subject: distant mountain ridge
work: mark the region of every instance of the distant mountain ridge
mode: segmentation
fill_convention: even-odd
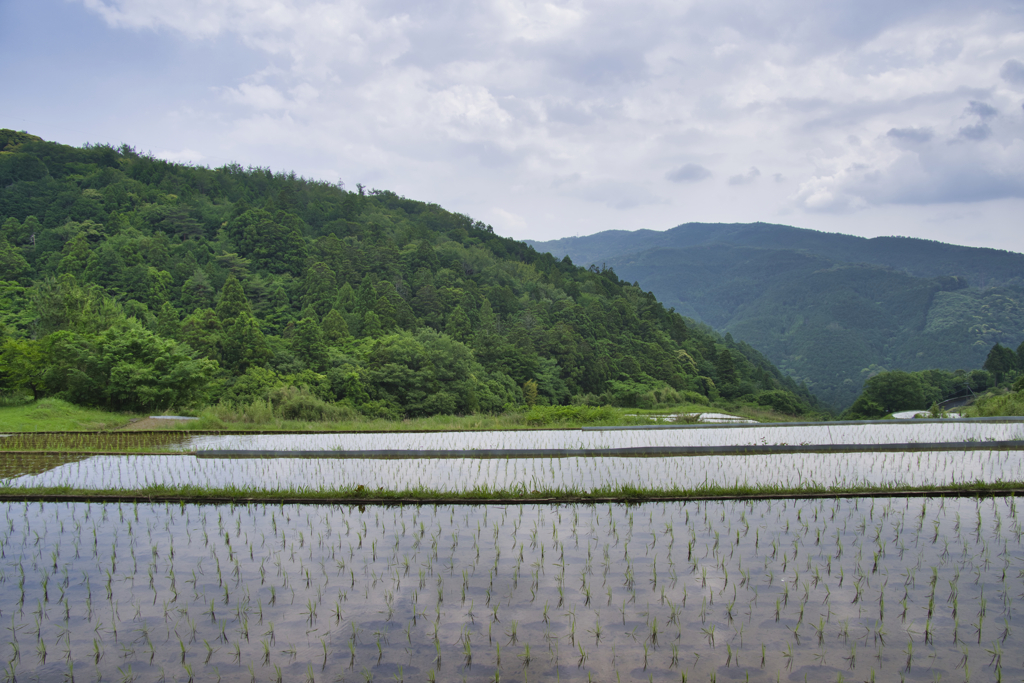
[[[959,246],[923,239],[899,237],[864,238],[771,224],[710,224],[690,223],[665,231],[610,231],[584,237],[528,243],[557,257],[567,256],[578,265],[608,265],[621,277],[655,293],[664,304],[750,343],[786,372],[807,383],[822,400],[841,410],[855,399],[865,379],[880,368],[918,370],[936,367],[951,369],[980,367],[992,343],[1017,344],[1024,338],[1024,253]]]

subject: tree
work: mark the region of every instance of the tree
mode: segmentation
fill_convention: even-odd
[[[314,309],[319,317],[323,317],[332,307],[337,294],[336,278],[335,273],[329,266],[321,261],[312,265],[307,271],[302,283],[302,297],[301,302],[303,307],[310,306]]]
[[[293,353],[312,370],[319,371],[323,370],[327,364],[328,356],[324,333],[318,322],[312,318],[307,317],[302,319],[296,327],[291,343]]]
[[[45,339],[46,352],[51,360],[46,370],[44,381],[48,391],[75,403],[87,405],[102,405],[115,410],[156,411],[179,405],[188,405],[201,400],[217,368],[216,361],[192,358],[187,347],[148,331],[136,320],[128,319],[95,336],[62,330]]]
[[[317,240],[315,247],[315,257],[327,266],[335,276],[335,286],[339,285],[344,281],[342,276],[346,268],[346,262],[345,247],[335,234],[331,233]]]
[[[180,326],[178,339],[192,348],[202,357],[218,360],[222,359],[224,342],[223,327],[219,318],[214,310],[209,308],[198,310],[186,317]]]
[[[377,306],[377,294],[372,281],[371,277],[368,275],[364,277],[356,294],[354,312],[365,316],[366,313],[375,310]]]
[[[169,302],[165,301],[162,305],[157,315],[155,330],[160,336],[171,339],[177,339],[180,332],[180,316],[178,310]]]
[[[197,267],[182,286],[181,295],[181,304],[186,312],[192,312],[204,308],[208,308],[212,305],[214,289],[206,273],[201,268]]]
[[[240,314],[244,312],[251,316],[253,311],[241,284],[233,275],[229,275],[221,290],[216,310],[217,314],[224,325],[229,325],[235,321]]]
[[[919,376],[904,371],[897,370],[880,373],[868,379],[865,383],[863,392],[849,411],[868,417],[874,417],[904,410],[922,410],[927,408],[934,402],[942,398],[934,389],[926,387]]]
[[[0,280],[7,281],[20,281],[31,272],[31,267],[28,262],[22,255],[19,250],[15,248],[5,239],[0,239]]]
[[[538,396],[538,386],[537,382],[531,379],[526,381],[523,386],[523,399],[525,404],[532,407],[536,404]]]
[[[366,313],[363,317],[363,321],[361,333],[363,337],[377,338],[382,335],[382,328],[380,318],[371,310]]]
[[[266,365],[273,357],[273,353],[263,333],[260,329],[257,321],[249,313],[242,311],[232,325],[227,329],[224,345],[224,355],[225,363],[237,374],[244,373],[249,367]]]
[[[1011,349],[996,343],[990,350],[983,365],[983,369],[993,374],[997,384],[1002,382],[1005,375],[1016,372],[1018,368],[1018,362],[1016,354]]]
[[[467,315],[460,305],[455,307],[449,316],[445,328],[445,333],[457,341],[465,343],[469,340],[472,334],[471,324]]]
[[[48,361],[42,344],[36,340],[18,339],[6,339],[3,344],[0,354],[0,373],[4,377],[4,382],[8,387],[29,389],[32,393],[34,399],[38,399],[43,386],[45,373]]]
[[[81,230],[64,245],[63,255],[58,266],[58,273],[69,273],[79,278],[83,276],[88,265],[92,252],[87,235],[85,230]]]
[[[280,211],[273,215],[261,209],[251,209],[228,223],[227,230],[228,235],[237,247],[240,255],[251,260],[255,267],[274,273],[289,273],[296,276],[300,273],[306,257],[306,244],[302,235],[301,220],[291,214]]]
[[[98,287],[84,284],[70,274],[65,274],[56,278],[52,277],[37,281],[31,290],[29,298],[36,312],[35,329],[37,336],[42,337],[59,330],[92,331],[99,331],[107,328],[123,317],[121,307]]]
[[[322,325],[325,339],[328,345],[336,345],[348,339],[350,335],[348,327],[344,318],[337,309],[332,308],[324,318]]]
[[[732,355],[728,349],[723,349],[717,355],[715,366],[716,365],[718,384],[734,384],[737,380],[737,378],[734,361]]]

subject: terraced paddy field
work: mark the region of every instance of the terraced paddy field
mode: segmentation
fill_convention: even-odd
[[[1020,594],[1024,575],[1023,530],[1015,498],[896,498],[873,500],[838,497],[826,500],[673,502],[632,505],[379,506],[8,503],[1,507],[0,604],[4,605],[6,677],[24,680],[331,681],[452,680],[751,681],[1016,680],[1024,674]]]
[[[491,681],[495,680],[730,681],[1012,680],[1024,677],[1024,630],[1019,603],[1024,591],[1024,545],[1016,495],[1024,493],[1024,426],[1019,419],[862,424],[718,426],[507,432],[283,435],[279,434],[18,434],[0,438],[0,616],[5,626],[5,680],[154,681]]]

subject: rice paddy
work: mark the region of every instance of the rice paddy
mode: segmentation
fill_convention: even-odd
[[[1024,569],[1023,529],[1015,499],[934,498],[873,500],[835,498],[826,500],[652,503],[638,505],[353,507],[294,505],[204,506],[177,504],[20,503],[0,505],[0,602],[5,623],[5,676],[8,680],[151,681],[413,681],[446,680],[754,681],[1009,680],[1023,676],[1024,629],[1017,620]]]
[[[600,449],[758,446],[898,444],[1024,440],[1024,419],[1002,421],[960,420],[854,423],[823,423],[792,425],[699,425],[559,430],[401,433],[290,434],[246,434],[194,436],[182,442],[179,449],[197,452],[208,450],[259,451],[271,450],[328,451],[424,451],[541,450],[550,449],[587,451]]]
[[[346,434],[15,434],[0,442],[0,613],[6,645],[4,680],[155,681],[494,681],[499,680],[638,681],[758,681],[1007,680],[1024,677],[1024,627],[1014,621],[1024,586],[1024,532],[1013,491],[1024,488],[1024,424],[1015,420],[558,430],[516,432]],[[753,493],[758,500],[658,500]],[[990,499],[962,495],[987,489],[1011,493]],[[886,498],[849,497],[852,492],[885,493]],[[187,502],[221,497],[241,504]],[[402,500],[433,500],[433,505],[402,505]],[[744,454],[700,455],[700,448]],[[605,498],[625,503],[567,503]],[[51,502],[65,495],[95,500]],[[815,492],[825,498],[785,498]],[[94,502],[109,497],[137,502]]]
[[[823,446],[949,443],[1024,440],[1024,418],[975,418],[971,419],[782,424],[702,424],[629,427],[586,427],[579,429],[542,429],[507,431],[346,432],[336,433],[200,433],[184,431],[68,432],[23,432],[0,435],[0,452],[44,452],[137,453],[174,451],[197,452],[212,450],[255,451],[276,450],[342,452],[392,451],[583,450],[638,448],[668,448],[819,445]]]
[[[652,457],[590,456],[508,458],[429,458],[379,459],[357,458],[226,458],[185,455],[116,455],[94,456],[55,466],[45,472],[29,473],[3,481],[5,491],[19,488],[138,489],[171,486],[219,489],[272,489],[291,496],[326,490],[428,490],[440,495],[479,491],[562,491],[568,493],[628,487],[657,495],[667,488],[689,490],[708,488],[767,486],[790,490],[826,486],[840,489],[893,485],[916,487],[1024,481],[1024,445],[1018,450],[997,450],[867,453],[809,453],[732,456]]]

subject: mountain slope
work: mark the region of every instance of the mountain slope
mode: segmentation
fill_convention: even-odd
[[[842,410],[856,398],[865,379],[879,368],[918,370],[934,367],[951,369],[979,367],[994,342],[1016,345],[1024,338],[1024,255],[991,249],[977,249],[908,238],[861,238],[766,224],[738,225],[687,224],[663,233],[618,231],[531,245],[557,256],[568,255],[575,263],[604,263],[622,277],[654,292],[666,305],[750,343],[786,372],[808,384],[823,401]]]
[[[393,417],[495,411],[525,403],[608,403],[637,407],[727,395],[806,411],[817,399],[748,345],[731,340],[665,309],[651,294],[620,280],[611,270],[585,269],[494,233],[489,226],[433,205],[379,190],[350,192],[328,183],[236,165],[212,169],[168,163],[124,147],[59,145],[24,133],[0,131],[0,389],[59,396],[79,403],[144,410],[201,402],[255,403],[261,400],[298,416],[329,412],[343,404],[367,414]]]

